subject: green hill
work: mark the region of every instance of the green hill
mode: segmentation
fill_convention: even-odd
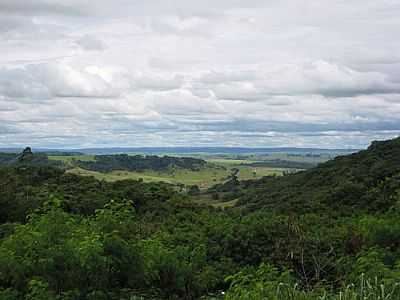
[[[400,137],[392,140],[380,142],[373,142],[368,149],[350,155],[337,157],[312,169],[280,177],[265,177],[259,180],[242,182],[240,186],[242,191],[238,204],[251,210],[260,208],[278,211],[311,212],[322,210],[328,210],[334,212],[341,211],[350,212],[355,210],[384,211],[393,205],[398,199],[400,172]]]
[[[75,299],[182,299],[261,300],[266,299],[289,300],[313,300],[400,299],[400,208],[399,203],[400,181],[400,138],[384,142],[374,142],[367,150],[347,156],[339,157],[310,170],[278,177],[266,177],[261,180],[239,181],[236,170],[232,170],[231,180],[214,188],[211,192],[235,196],[239,206],[224,209],[203,204],[199,196],[179,191],[167,183],[146,183],[139,180],[128,180],[111,182],[71,174],[60,169],[47,166],[28,165],[35,155],[28,150],[16,158],[21,163],[0,168],[0,298],[13,300],[32,299],[66,300]],[[221,200],[214,199],[219,205]]]

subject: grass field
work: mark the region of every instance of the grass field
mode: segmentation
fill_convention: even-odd
[[[161,181],[174,184],[197,185],[202,189],[206,189],[216,184],[226,181],[231,172],[231,168],[235,168],[239,169],[238,176],[240,180],[256,179],[270,175],[280,175],[287,169],[266,167],[253,167],[242,165],[257,162],[260,160],[244,159],[218,158],[203,158],[208,162],[207,167],[198,171],[194,171],[181,169],[159,172],[152,170],[148,170],[141,172],[117,171],[106,173],[91,171],[76,167],[74,167],[74,161],[80,160],[85,161],[92,161],[95,159],[93,155],[76,155],[74,156],[49,156],[49,159],[61,161],[71,168],[67,172],[85,176],[93,176],[99,180],[114,181],[128,179],[142,179],[146,182],[157,182]]]
[[[48,158],[52,160],[56,160],[61,161],[67,164],[67,165],[72,163],[72,162],[76,160],[87,161],[94,161],[94,155],[76,155],[66,156],[62,156],[58,155],[60,156],[48,156]]]
[[[161,181],[176,184],[180,183],[186,185],[197,185],[202,189],[206,189],[218,183],[224,182],[231,173],[231,168],[235,168],[239,169],[238,177],[242,180],[262,178],[261,177],[269,175],[281,175],[285,169],[264,167],[257,167],[257,168],[239,165],[245,162],[240,160],[220,160],[211,160],[206,168],[196,171],[180,169],[172,171],[159,172],[148,170],[141,172],[115,171],[107,173],[103,173],[85,170],[80,168],[74,168],[69,170],[68,172],[85,176],[93,176],[101,180],[112,181],[127,179],[142,179],[146,182],[156,182]],[[89,157],[85,157],[85,159],[92,159]],[[69,163],[71,159],[65,161]]]

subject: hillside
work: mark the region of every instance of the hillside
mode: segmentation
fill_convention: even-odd
[[[160,182],[146,183],[141,180],[128,180],[109,182],[92,177],[75,175],[58,168],[25,164],[0,167],[0,299],[20,300],[25,299],[73,300],[110,299],[151,299],[262,300],[266,299],[289,300],[400,299],[399,281],[400,275],[400,211],[398,203],[400,163],[399,159],[400,139],[373,143],[367,150],[347,156],[339,157],[310,170],[278,177],[266,177],[261,180],[239,181],[236,170],[225,184],[218,185],[210,192],[238,196],[238,206],[231,208],[212,207],[199,199],[204,194],[188,193],[169,184]],[[18,157],[23,161],[31,161],[33,153],[26,151]],[[226,203],[219,199],[213,199],[217,204]]]
[[[337,157],[312,169],[284,176],[280,178],[274,177],[265,177],[259,180],[245,181],[240,184],[241,194],[238,204],[251,210],[260,208],[281,211],[305,212],[309,211],[337,209],[348,212],[358,209],[372,211],[385,211],[398,200],[398,193],[400,186],[400,137],[392,140],[372,143],[368,149],[350,155]]]
[[[20,166],[0,167],[0,205],[2,208],[0,212],[0,224],[6,222],[24,222],[27,215],[43,205],[49,198],[56,197],[63,200],[63,208],[67,211],[76,214],[86,215],[94,213],[96,209],[101,208],[111,200],[119,200],[128,199],[135,202],[135,208],[140,211],[147,207],[152,206],[155,201],[154,207],[160,208],[163,202],[170,198],[175,193],[171,185],[163,183],[145,183],[138,180],[129,180],[113,182],[99,181],[92,177],[83,176],[79,176],[65,172],[62,169],[45,166],[26,166]]]

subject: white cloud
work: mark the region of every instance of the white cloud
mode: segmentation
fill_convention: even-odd
[[[183,77],[178,75],[171,77],[162,77],[156,74],[147,74],[149,75],[141,74],[136,74],[132,76],[132,84],[134,89],[140,89],[146,91],[146,90],[157,91],[165,91],[177,89],[181,88],[183,84]]]
[[[0,94],[7,99],[15,101],[22,99],[35,101],[40,100],[50,100],[54,98],[61,97],[90,98],[108,98],[118,96],[118,91],[114,90],[111,85],[99,76],[86,71],[75,68],[65,64],[57,63],[43,63],[41,64],[32,64],[21,67],[6,67],[0,69]]]
[[[262,65],[257,65],[254,69],[250,69],[242,71],[215,72],[215,71],[204,74],[199,80],[215,94],[218,98],[236,100],[265,100],[274,95],[311,95],[313,94],[334,97],[353,96],[367,94],[383,94],[400,93],[400,82],[392,82],[385,74],[371,71],[367,72],[357,71],[345,66],[330,63],[322,60],[318,60],[310,63],[302,64],[285,64],[276,66]]]
[[[400,42],[398,38],[400,6],[396,1],[315,1],[287,0],[276,2],[256,0],[246,1],[233,0],[203,1],[178,0],[169,2],[159,0],[139,1],[117,0],[113,1],[43,0],[2,0],[0,7],[0,147],[29,142],[40,146],[59,145],[75,146],[94,145],[235,145],[276,146],[283,145],[314,146],[320,142],[329,147],[358,145],[366,145],[370,139],[393,137],[400,127]]]
[[[101,40],[89,35],[86,35],[81,37],[75,41],[77,45],[79,45],[82,49],[90,51],[102,51],[106,49],[107,47],[105,43]]]

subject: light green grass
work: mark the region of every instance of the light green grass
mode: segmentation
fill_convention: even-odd
[[[146,182],[158,182],[160,181],[174,184],[197,185],[202,189],[206,189],[216,184],[225,182],[231,174],[231,169],[236,168],[240,170],[238,176],[240,180],[258,179],[264,176],[274,175],[280,175],[286,170],[281,168],[261,167],[252,167],[242,165],[247,163],[257,162],[257,160],[248,160],[216,158],[207,160],[207,166],[199,171],[193,171],[185,169],[178,169],[159,172],[152,170],[148,170],[141,172],[115,171],[104,173],[86,170],[78,167],[74,167],[74,161],[95,161],[94,155],[85,155],[63,156],[59,156],[49,156],[49,159],[56,160],[64,162],[67,166],[72,167],[68,172],[85,176],[93,176],[99,180],[114,181],[128,179],[136,180],[141,179]]]
[[[240,160],[242,159],[233,159],[217,158],[214,158],[210,159],[206,159],[208,162],[213,163],[220,165],[227,166],[232,166],[243,164],[248,164],[257,162],[261,162],[258,160],[252,160],[246,159]]]
[[[161,181],[176,184],[180,183],[186,185],[197,185],[202,189],[206,189],[216,184],[226,181],[231,172],[230,168],[225,168],[217,167],[214,165],[209,165],[209,166],[198,171],[194,171],[182,169],[160,172],[149,170],[142,172],[114,171],[107,173],[103,173],[85,170],[80,168],[73,168],[67,172],[85,176],[93,176],[99,180],[114,181],[128,179],[142,179],[146,182],[156,182]],[[231,167],[237,167],[240,171],[238,175],[240,180],[255,179],[274,174],[281,175],[285,169],[271,168],[265,167],[255,168],[237,165],[231,165]]]
[[[51,160],[56,160],[61,161],[67,164],[71,164],[72,162],[76,160],[87,161],[93,161],[95,160],[94,155],[78,155],[64,156],[59,155],[55,156],[49,156],[47,157]]]
[[[242,180],[254,179],[258,179],[265,176],[276,175],[282,175],[285,170],[288,170],[286,169],[281,168],[261,167],[256,167],[242,166],[238,166],[236,167],[240,170],[239,175],[239,179]]]
[[[93,171],[83,169],[76,167],[66,172],[84,176],[92,176],[100,180],[113,181],[123,180],[127,179],[131,179],[135,180],[142,179],[147,182],[155,182],[162,181],[170,183],[173,182],[166,177],[159,176],[155,176],[149,172],[137,172],[119,171],[115,171],[104,173]]]

